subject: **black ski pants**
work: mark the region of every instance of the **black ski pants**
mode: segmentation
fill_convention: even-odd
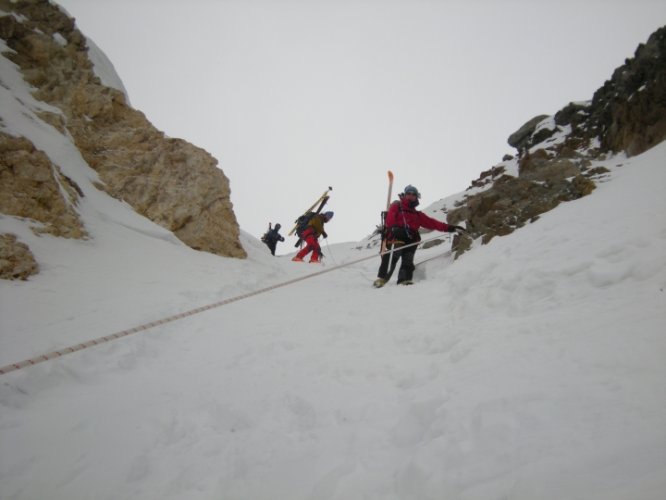
[[[413,277],[413,273],[415,269],[414,260],[417,244],[406,248],[402,248],[403,244],[390,244],[387,245],[387,250],[393,250],[393,252],[387,251],[382,258],[377,277],[389,281],[396,267],[399,259],[401,263],[398,273],[398,283],[405,281],[411,281]],[[389,260],[390,262],[390,270],[389,267]]]

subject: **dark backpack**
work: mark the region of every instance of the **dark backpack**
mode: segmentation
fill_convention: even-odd
[[[261,240],[263,242],[267,244],[270,240],[270,234],[273,229],[271,223],[269,223],[268,231],[262,235]]]
[[[311,219],[317,214],[314,212],[307,212],[299,217],[296,221],[296,233],[299,238],[301,238],[302,234],[307,228]]]

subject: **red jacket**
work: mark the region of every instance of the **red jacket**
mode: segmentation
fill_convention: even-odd
[[[409,207],[409,199],[403,198],[398,201],[393,202],[390,206],[386,217],[387,241],[399,241],[410,242],[420,241],[420,237],[418,230],[422,227],[433,230],[447,232],[449,228],[448,224],[432,218],[414,208]],[[403,229],[410,230],[406,233]]]

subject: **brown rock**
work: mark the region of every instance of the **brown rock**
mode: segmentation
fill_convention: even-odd
[[[28,247],[25,243],[18,242],[16,236],[11,234],[0,234],[0,279],[17,280],[27,280],[29,276],[39,273],[39,267]]]
[[[4,54],[19,66],[26,80],[36,88],[35,97],[61,109],[63,117],[43,113],[41,117],[61,130],[66,129],[90,166],[97,171],[108,193],[129,203],[136,211],[175,233],[182,241],[194,248],[226,256],[244,258],[246,254],[240,243],[238,226],[230,199],[229,182],[213,157],[205,151],[181,140],[168,138],[149,123],[143,114],[128,106],[124,94],[102,85],[93,71],[84,38],[74,25],[74,21],[47,0],[14,3],[8,0],[0,0],[0,10],[17,13],[24,20],[20,22],[13,16],[3,16],[0,20],[0,33],[15,53]],[[3,179],[16,188],[39,183],[45,190],[44,177],[56,176],[52,187],[60,183],[72,187],[42,154],[33,170],[18,156],[29,154],[36,158],[39,154],[28,151],[20,138],[3,137],[5,148],[14,150],[12,161],[23,164],[21,168],[3,168]],[[56,204],[48,194],[48,202],[44,203],[45,195],[16,204],[7,212],[50,222],[49,232],[66,234],[72,231],[56,228],[64,221],[67,203]],[[35,196],[34,185],[20,197],[29,198]],[[68,42],[63,46],[53,39],[56,33]],[[8,144],[15,140],[19,141],[16,148]],[[55,214],[47,217],[48,210],[54,210]]]
[[[33,230],[37,233],[47,233],[57,236],[69,238],[86,238],[87,234],[75,208],[81,195],[80,189],[69,179],[63,175],[58,167],[52,163],[44,153],[36,149],[27,139],[14,137],[0,132],[0,213],[32,220],[40,224],[33,224]],[[65,198],[62,193],[68,194]]]

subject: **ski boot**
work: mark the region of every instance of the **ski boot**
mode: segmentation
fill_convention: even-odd
[[[373,286],[376,288],[380,288],[384,286],[386,284],[387,280],[381,278],[377,278],[373,283]]]

